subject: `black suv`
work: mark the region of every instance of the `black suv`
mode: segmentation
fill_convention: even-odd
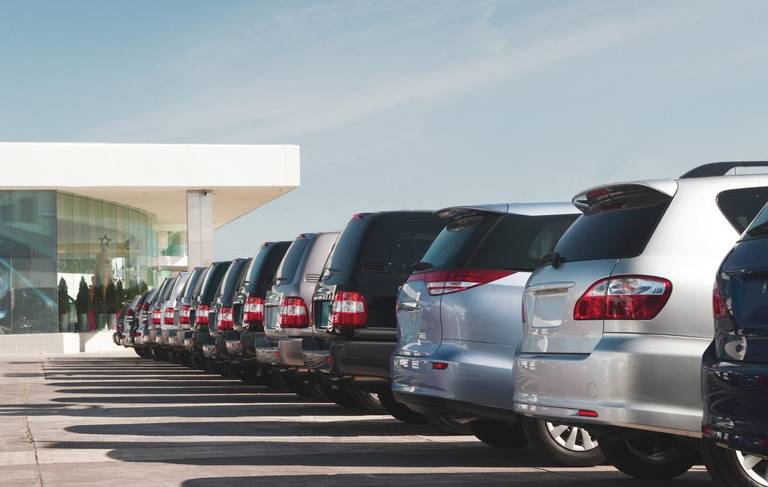
[[[206,368],[202,347],[214,345],[214,339],[211,335],[211,327],[214,322],[214,316],[212,306],[214,298],[231,263],[230,261],[219,261],[211,264],[201,284],[199,291],[190,306],[190,322],[194,324],[190,333],[191,337],[187,340],[185,332],[185,346],[189,354],[189,364],[195,368]]]
[[[305,330],[302,339],[282,339],[279,348],[281,355],[300,357],[313,376],[325,382],[351,390],[356,398],[365,397],[353,392],[377,393],[385,407],[393,402],[390,386],[390,359],[397,342],[397,332],[395,308],[399,288],[411,274],[413,264],[419,261],[445,225],[445,221],[429,211],[389,211],[354,215],[339,237],[330,260],[319,281],[312,299],[314,326]]]

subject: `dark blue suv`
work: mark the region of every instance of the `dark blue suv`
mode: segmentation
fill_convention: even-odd
[[[713,291],[713,311],[715,326],[715,336],[703,359],[702,388],[704,399],[704,413],[703,434],[705,439],[704,456],[710,475],[722,486],[734,487],[749,486],[768,487],[768,205],[762,210],[740,238],[719,269]]]

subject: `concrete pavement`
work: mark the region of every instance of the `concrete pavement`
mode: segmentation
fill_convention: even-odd
[[[688,487],[712,485],[701,466],[682,478],[666,483],[645,483],[631,480],[609,467],[574,469],[556,467],[527,450],[512,452],[489,448],[472,437],[442,435],[428,426],[407,425],[390,418],[305,399],[174,365],[139,359],[131,352],[64,356],[0,356],[0,486],[178,486],[189,487],[275,485],[303,486],[352,485],[420,485],[633,486],[663,485]]]

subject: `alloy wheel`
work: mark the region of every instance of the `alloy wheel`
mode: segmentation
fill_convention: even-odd
[[[736,457],[740,466],[744,471],[747,476],[759,485],[768,487],[768,458],[749,454],[745,454],[740,451],[736,451]]]
[[[563,448],[576,452],[583,452],[592,450],[598,447],[598,442],[586,429],[574,426],[562,425],[557,425],[550,422],[546,422],[547,430],[554,441]]]

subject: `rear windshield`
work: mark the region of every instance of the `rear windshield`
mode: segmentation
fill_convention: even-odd
[[[407,275],[411,273],[413,264],[421,260],[424,254],[439,233],[445,226],[445,221],[431,213],[415,214],[391,213],[352,219],[347,225],[336,243],[330,262],[324,271],[324,277],[328,274],[353,272],[370,273],[382,273],[394,275]]]
[[[656,191],[635,186],[624,188],[611,188],[608,196],[601,194],[592,201],[581,202],[588,204],[583,213],[565,233],[556,246],[555,251],[564,261],[579,261],[626,258],[636,257],[642,253],[671,201],[670,197]]]
[[[717,204],[723,214],[732,226],[741,234],[750,224],[753,219],[768,201],[768,188],[764,187],[753,187],[751,188],[743,188],[725,191],[719,194],[717,198]]]
[[[764,238],[768,237],[768,204],[762,209],[751,223],[743,237],[742,240],[751,240]]]
[[[276,270],[285,255],[290,243],[288,242],[278,242],[270,246],[263,246],[257,254],[252,260],[247,272],[247,276],[245,281],[246,291],[249,296],[261,295],[265,294],[275,276]]]
[[[199,301],[205,304],[209,303],[213,298],[214,294],[218,289],[222,279],[229,267],[230,262],[220,262],[212,264],[212,265],[203,282],[200,294],[198,301]]]
[[[205,269],[195,268],[190,272],[190,276],[187,281],[183,295],[183,299],[187,300],[191,300],[194,296],[197,290],[199,291],[200,284],[202,281],[201,277],[206,271]]]
[[[560,237],[576,218],[577,214],[538,216],[529,216],[509,214],[482,213],[454,218],[440,234],[421,260],[432,265],[431,270],[471,268],[476,269],[507,269],[523,271],[531,271],[540,265],[542,261],[552,250]]]
[[[242,283],[247,265],[249,261],[245,259],[237,259],[232,262],[223,279],[218,295],[224,302],[231,301],[234,294],[239,288]]]
[[[159,302],[163,302],[168,300],[170,296],[176,281],[177,281],[177,278],[167,278],[162,288],[162,292],[160,296]]]
[[[276,277],[276,281],[279,283],[292,282],[297,271],[300,262],[309,244],[309,239],[304,237],[300,238],[297,238],[290,246],[281,264]]]

